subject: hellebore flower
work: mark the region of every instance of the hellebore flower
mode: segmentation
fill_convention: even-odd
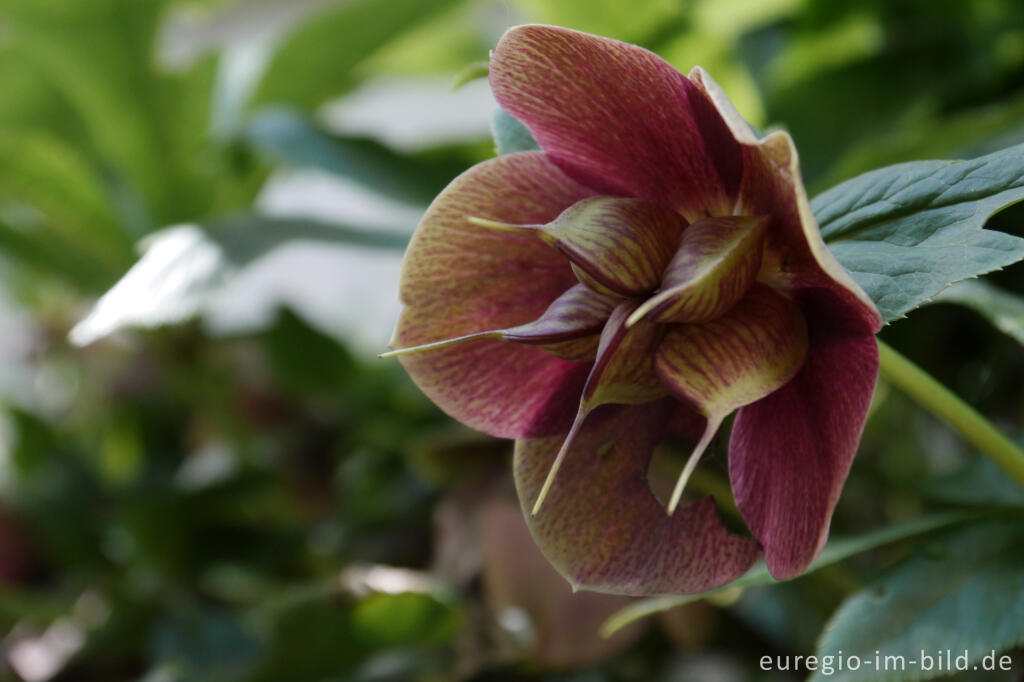
[[[710,77],[698,66],[686,77],[657,56],[638,47],[561,28],[533,25],[510,29],[494,49],[489,76],[497,101],[532,132],[542,151],[511,154],[480,163],[453,181],[429,208],[409,245],[399,288],[404,307],[392,344],[410,376],[429,397],[455,419],[491,435],[514,438],[517,490],[534,538],[550,561],[577,587],[631,594],[704,591],[742,576],[763,549],[768,567],[777,579],[803,572],[824,545],[831,515],[858,444],[877,373],[879,313],[827,250],[809,208],[792,139],[781,131],[759,140]],[[686,480],[723,420],[735,411],[728,465],[736,502],[754,540],[729,533],[721,523],[711,497],[679,506]],[[652,451],[668,432],[683,432],[702,417],[703,431],[665,510],[648,488],[644,474]]]

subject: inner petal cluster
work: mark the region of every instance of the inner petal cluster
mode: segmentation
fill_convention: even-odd
[[[691,222],[669,208],[649,200],[606,196],[588,198],[571,205],[549,224],[513,225],[473,216],[467,220],[482,229],[529,233],[564,255],[579,282],[558,296],[537,320],[511,328],[485,331],[393,352],[399,355],[488,337],[533,345],[566,360],[591,365],[576,417],[534,506],[537,513],[568,449],[590,412],[604,404],[636,405],[672,396],[690,405],[706,418],[706,429],[683,471],[668,506],[670,514],[679,502],[686,481],[723,419],[735,410],[760,399],[787,383],[802,367],[807,354],[807,330],[801,311],[781,292],[757,279],[761,270],[768,219],[762,216],[711,216]]]
[[[589,413],[602,404],[641,404],[670,395],[689,403],[707,419],[706,430],[683,472],[668,506],[671,512],[678,503],[686,480],[723,419],[736,409],[759,399],[788,382],[802,366],[807,352],[806,326],[802,314],[782,293],[759,281],[767,218],[752,216],[709,217],[690,223],[671,210],[651,201],[599,196],[578,202],[547,225],[515,226],[472,218],[479,226],[512,230],[530,230],[567,257],[580,283],[553,302],[538,321],[504,332],[507,340],[536,344],[564,359],[593,363],[576,419],[534,508],[538,512],[563,456]],[[559,332],[545,336],[540,329]]]

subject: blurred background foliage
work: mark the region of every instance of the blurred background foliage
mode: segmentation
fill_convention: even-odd
[[[533,548],[508,480],[510,445],[474,434],[445,418],[421,396],[395,364],[376,360],[398,312],[395,293],[401,249],[427,202],[459,171],[494,154],[488,126],[495,106],[482,79],[453,90],[457,74],[486,57],[505,27],[529,21],[555,23],[634,42],[655,50],[684,71],[703,64],[757,127],[787,127],[797,140],[810,193],[877,166],[915,158],[969,157],[1024,140],[1024,4],[1014,0],[939,3],[922,0],[631,0],[88,0],[0,0],[0,621],[4,680],[272,681],[303,680],[789,680],[803,673],[757,671],[760,655],[808,654],[837,606],[923,543],[919,537],[879,547],[785,585],[736,590],[658,614],[602,640],[597,628],[629,599],[572,593]],[[1022,497],[941,424],[882,383],[858,458],[833,522],[833,534],[852,535],[940,510],[1022,505]],[[1024,284],[1017,267],[950,294],[882,332],[884,337],[1012,434],[1024,436]],[[721,445],[694,482],[727,506]],[[1024,210],[1009,209],[989,226],[1021,235]]]

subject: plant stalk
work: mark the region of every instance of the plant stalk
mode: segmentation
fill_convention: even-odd
[[[905,393],[921,406],[946,423],[989,458],[1024,488],[1024,451],[973,408],[916,365],[879,339],[880,372],[892,385]]]

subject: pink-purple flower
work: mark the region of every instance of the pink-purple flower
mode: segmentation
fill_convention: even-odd
[[[454,180],[432,204],[415,233],[404,262],[400,292],[404,308],[392,345],[414,382],[449,415],[487,434],[516,439],[516,486],[534,538],[550,561],[577,587],[632,594],[704,591],[742,576],[763,550],[771,574],[780,579],[801,573],[822,549],[836,502],[856,450],[877,375],[878,311],[828,252],[808,205],[792,140],[784,131],[759,139],[710,77],[698,67],[687,78],[657,56],[636,46],[556,27],[531,25],[510,29],[495,48],[490,65],[491,86],[500,104],[530,129],[542,151],[511,154],[481,163]],[[711,497],[689,502],[681,496],[690,473],[725,418],[736,414],[729,444],[729,470],[736,503],[754,538],[733,534],[721,523]],[[696,422],[701,434],[666,507],[649,490],[645,472],[653,450],[669,432],[688,433]]]

